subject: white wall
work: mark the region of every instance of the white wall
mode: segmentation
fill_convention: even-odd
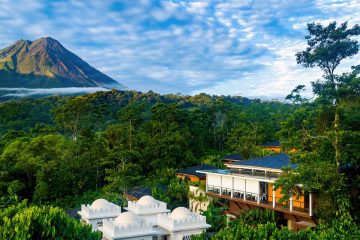
[[[197,229],[193,230],[186,230],[178,232],[173,233],[169,235],[167,235],[167,239],[172,240],[181,240],[186,236],[197,235],[201,234],[204,230],[205,229]]]
[[[234,178],[234,189],[242,191],[246,190],[245,189],[245,180],[243,179],[238,178]]]
[[[247,179],[246,182],[246,192],[257,193],[259,193],[259,181],[255,180],[251,180]]]
[[[232,189],[232,177],[230,176],[222,176],[222,187],[224,188],[228,188]]]
[[[207,177],[208,177],[207,182],[208,185],[219,186],[220,186],[221,182],[221,177],[220,175],[216,175],[208,174]]]

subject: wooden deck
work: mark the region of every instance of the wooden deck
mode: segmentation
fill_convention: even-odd
[[[294,207],[293,206],[293,211],[289,211],[291,210],[282,206],[279,206],[279,204],[274,207],[272,206],[272,202],[264,203],[262,202],[258,203],[254,201],[245,200],[242,198],[231,197],[227,195],[222,195],[210,192],[206,192],[210,197],[214,197],[226,199],[244,204],[249,206],[250,209],[250,206],[263,208],[270,209],[284,213],[308,219],[312,219],[314,218],[310,216],[308,212],[304,212],[306,210]]]

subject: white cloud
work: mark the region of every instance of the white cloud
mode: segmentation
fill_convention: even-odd
[[[21,0],[0,0],[0,43],[1,48],[21,38],[33,40],[44,35],[49,35],[59,40],[67,48],[94,66],[132,89],[159,91],[163,93],[174,92],[190,93],[205,92],[216,94],[235,94],[239,92],[245,96],[268,96],[283,97],[298,84],[306,84],[322,75],[316,69],[305,69],[296,64],[294,54],[305,47],[305,27],[308,22],[315,21],[326,23],[333,20],[342,21],[349,20],[351,24],[360,23],[360,2],[355,0],[305,0],[289,1],[271,0],[267,1],[259,0],[248,1],[230,0],[189,0],[89,1],[85,2],[73,0],[69,1]],[[358,62],[359,57],[345,62],[339,71],[347,70],[349,66]]]

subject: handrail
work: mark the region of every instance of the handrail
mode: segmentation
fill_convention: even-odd
[[[221,190],[220,186],[208,185],[207,186],[207,191],[210,192],[220,195],[232,196],[232,198],[240,199],[241,200],[255,202],[268,205],[270,206],[274,206],[273,199],[272,195],[269,198],[268,193],[258,193],[250,192],[242,190],[228,188],[224,188],[224,186]],[[305,201],[300,201],[292,199],[292,204],[293,206],[292,211],[305,213],[309,213],[309,206],[305,207],[306,205]],[[275,207],[278,208],[290,209],[290,200],[286,200],[285,202],[280,202],[281,197],[276,197],[275,195]],[[244,197],[245,194],[245,199]]]

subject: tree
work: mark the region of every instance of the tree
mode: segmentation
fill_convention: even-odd
[[[339,111],[340,97],[338,89],[339,85],[339,79],[335,72],[336,68],[340,65],[341,61],[347,58],[350,58],[357,54],[359,50],[359,45],[358,40],[351,38],[360,35],[360,29],[359,25],[356,25],[351,28],[348,28],[347,22],[343,23],[338,27],[336,22],[332,22],[328,26],[324,26],[314,23],[308,24],[309,35],[306,36],[308,47],[303,51],[296,53],[297,63],[302,65],[307,68],[319,67],[324,73],[324,80],[313,83],[313,89],[315,94],[333,104],[335,114],[334,121],[335,141],[334,145],[335,151],[335,159],[338,171],[340,166],[340,116]]]
[[[10,208],[3,210],[6,214],[0,221],[0,239],[40,239],[48,240],[55,239],[100,239],[101,235],[100,232],[93,232],[90,225],[86,225],[77,220],[68,217],[64,211],[59,208],[46,206],[42,207],[33,206],[31,207],[25,207],[23,203],[19,207],[15,206],[11,206]]]
[[[317,202],[315,212],[323,221],[330,222],[334,219],[349,214],[350,203],[349,198],[359,190],[359,184],[353,184],[358,178],[355,174],[349,175],[346,169],[358,166],[360,158],[353,154],[358,150],[353,150],[358,133],[353,131],[347,122],[348,116],[344,113],[349,106],[357,105],[359,101],[358,72],[358,67],[353,67],[351,73],[336,74],[336,69],[344,59],[353,57],[359,50],[359,44],[353,37],[360,35],[360,28],[357,24],[352,28],[347,28],[347,22],[339,26],[334,22],[326,26],[313,23],[308,25],[309,35],[305,37],[308,41],[308,46],[305,51],[298,52],[296,55],[298,63],[306,67],[318,67],[324,72],[323,79],[312,83],[312,89],[317,98],[312,102],[302,101],[293,115],[283,122],[280,134],[287,142],[287,147],[296,147],[301,151],[292,155],[292,162],[297,163],[298,167],[294,170],[284,169],[282,176],[276,183],[276,187],[281,186],[286,199],[290,194],[297,195],[312,193],[316,194]],[[303,87],[298,87],[292,93],[295,97]],[[299,183],[304,187],[299,189]]]
[[[201,214],[206,217],[207,223],[211,225],[211,226],[210,230],[217,231],[218,231],[226,226],[227,226],[227,216],[223,213],[224,209],[224,207],[221,203],[216,200],[212,200],[205,211],[201,210]]]
[[[255,151],[256,147],[256,140],[255,135],[256,135],[253,129],[249,126],[245,124],[241,123],[234,127],[229,134],[228,141],[227,143],[230,149],[236,152],[241,153],[244,158],[246,159],[250,158]]]
[[[87,99],[83,97],[77,97],[70,99],[60,106],[54,109],[53,112],[55,116],[55,122],[61,127],[71,132],[72,140],[76,141],[80,131],[91,123],[90,119],[90,115],[91,105]]]
[[[173,179],[168,179],[168,183],[165,188],[160,185],[161,186],[155,186],[152,190],[152,194],[155,198],[165,202],[167,203],[169,208],[173,209],[177,207],[183,206],[188,204],[187,194],[188,192],[188,188],[189,188],[187,183],[186,180],[181,179],[177,178],[171,178]]]
[[[121,163],[118,165],[116,169],[106,169],[106,175],[105,180],[109,182],[109,183],[105,188],[106,190],[122,194],[130,187],[133,187],[140,183],[142,178],[141,171],[141,169],[139,165],[131,163],[125,159],[122,159]]]
[[[301,92],[305,90],[305,85],[299,85],[294,89],[293,89],[291,93],[285,97],[286,100],[290,100],[291,101],[295,104],[299,104],[303,103],[308,99],[301,97]]]

